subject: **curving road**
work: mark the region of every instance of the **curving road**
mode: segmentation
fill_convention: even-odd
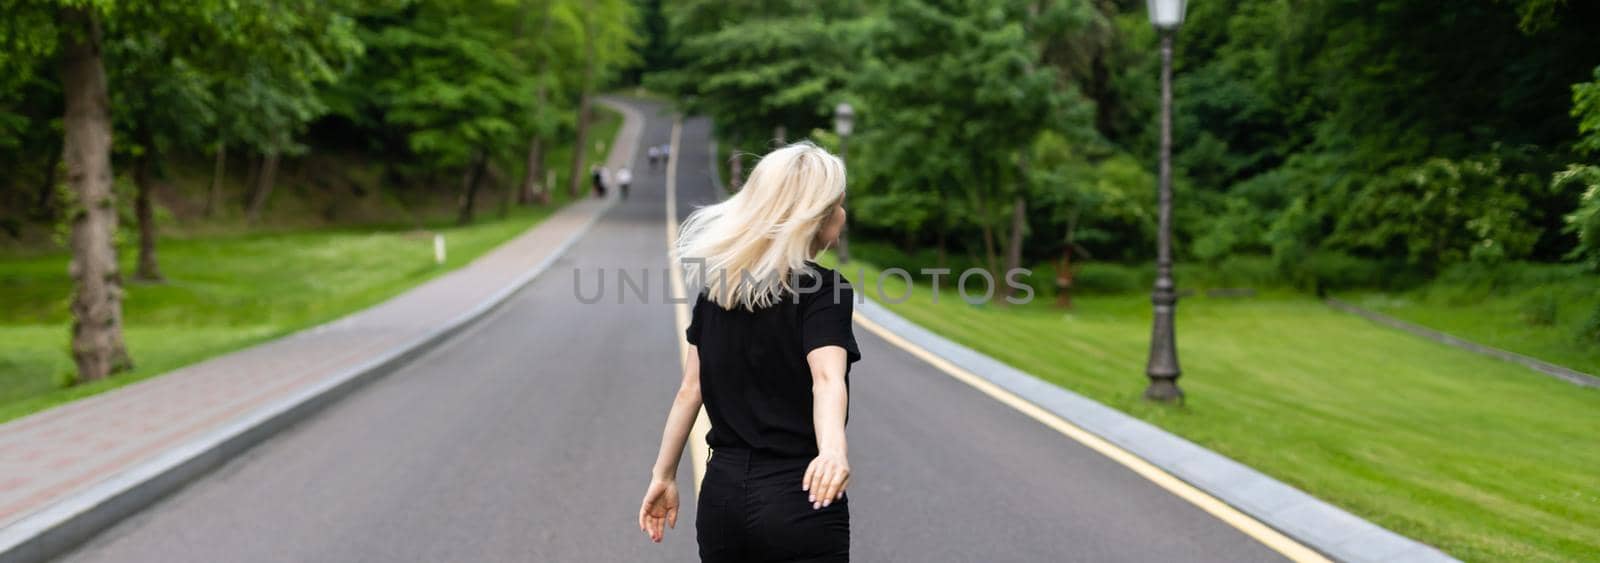
[[[104,562],[454,561],[695,561],[691,472],[686,458],[679,473],[686,509],[662,545],[650,543],[635,527],[637,508],[679,374],[673,308],[665,302],[665,173],[649,170],[639,149],[632,196],[612,209],[559,261],[495,313],[428,354],[265,443],[67,556],[67,560]],[[934,369],[864,330],[856,331],[865,358],[853,368],[851,421],[853,553],[858,561],[1281,561],[1277,553],[1106,458]],[[682,123],[677,186],[679,215],[716,198],[709,177],[709,122],[693,118]],[[634,101],[646,117],[641,140],[644,146],[668,143],[673,119],[657,104]],[[648,277],[648,304],[631,293],[619,304],[615,272]],[[587,295],[599,270],[607,270],[605,299],[584,304],[575,295],[574,270],[582,273]]]

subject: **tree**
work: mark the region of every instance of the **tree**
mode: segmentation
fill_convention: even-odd
[[[472,222],[478,194],[491,158],[499,151],[525,138],[530,128],[525,119],[533,113],[528,63],[502,47],[515,39],[512,23],[521,12],[517,7],[500,4],[487,6],[464,1],[417,2],[377,18],[364,32],[369,49],[362,80],[377,94],[377,106],[384,123],[403,131],[408,150],[426,160],[430,168],[460,171],[462,178],[457,217],[458,224]]]
[[[284,29],[284,15],[317,4],[308,0],[305,6],[273,4],[270,11],[254,4],[237,9],[229,3],[217,1],[124,5],[107,1],[60,1],[5,5],[9,29],[0,69],[21,77],[32,73],[41,61],[57,58],[64,104],[62,161],[66,169],[65,182],[71,198],[66,215],[71,227],[74,326],[72,347],[80,381],[99,379],[132,365],[121,335],[121,279],[113,243],[117,224],[112,162],[114,115],[136,132],[122,144],[127,154],[148,167],[162,149],[162,138],[190,124],[169,122],[205,116],[168,116],[164,122],[153,116],[123,114],[112,107],[113,96],[107,85],[107,55],[116,57],[112,73],[120,78],[148,80],[131,85],[139,91],[117,91],[116,100],[135,105],[161,98],[195,100],[204,98],[195,92],[196,77],[173,61],[190,60],[173,55],[174,36],[190,45],[204,45],[216,52],[237,54],[252,45],[263,50],[277,48],[273,35],[252,35],[250,29]],[[147,221],[152,216],[147,189],[141,189],[139,216]],[[146,274],[156,277],[153,253],[149,253]],[[144,228],[146,245],[153,251],[154,231]],[[176,69],[175,76],[153,76]],[[142,109],[167,110],[148,104]],[[148,177],[149,167],[135,176]]]
[[[673,58],[682,62],[671,70],[652,74],[647,81],[654,89],[675,95],[684,111],[711,116],[720,136],[737,153],[740,147],[763,147],[775,140],[781,142],[789,130],[804,134],[818,128],[828,128],[834,107],[858,63],[862,37],[858,2],[711,2],[697,1],[667,5],[668,32],[674,47]],[[736,189],[742,181],[742,166],[735,166],[729,187]]]
[[[60,8],[58,24],[61,36],[61,81],[66,100],[63,124],[65,179],[76,201],[69,215],[72,227],[71,244],[73,255],[70,271],[76,285],[72,303],[74,318],[72,349],[80,381],[100,379],[133,366],[122,337],[121,280],[112,238],[117,226],[112,181],[111,155],[112,127],[103,60],[103,39],[99,15],[93,6]]]
[[[544,185],[544,165],[546,145],[561,124],[563,113],[556,108],[565,106],[563,82],[572,82],[565,75],[572,74],[582,38],[581,23],[572,2],[553,0],[523,2],[523,14],[517,25],[513,50],[525,60],[534,60],[535,70],[531,80],[535,102],[528,117],[531,127],[522,180],[517,195],[518,202],[523,205],[548,203],[554,186]]]
[[[578,97],[579,101],[576,122],[575,147],[569,181],[569,194],[579,196],[581,183],[588,176],[585,172],[589,128],[592,120],[592,99],[597,85],[609,79],[613,73],[637,60],[632,47],[639,41],[634,32],[637,15],[633,3],[626,0],[586,0],[580,13],[583,35],[583,67]]]
[[[1060,124],[1065,98],[1057,91],[1054,71],[1038,63],[1037,51],[1022,23],[1025,13],[1019,5],[998,6],[987,2],[925,2],[908,0],[892,2],[883,18],[872,25],[869,61],[852,88],[864,102],[862,144],[873,146],[871,159],[862,163],[875,188],[863,197],[872,198],[881,183],[890,193],[926,190],[937,195],[937,226],[941,231],[956,223],[958,213],[979,228],[986,267],[997,273],[1002,252],[1014,268],[1020,256],[1027,202],[1026,160],[1020,153],[1041,132]]]

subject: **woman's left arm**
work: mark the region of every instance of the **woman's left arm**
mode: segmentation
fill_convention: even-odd
[[[680,458],[693,424],[702,405],[697,346],[690,345],[684,365],[682,382],[669,412],[663,432],[657,458],[651,472],[651,481],[642,504],[639,519],[640,528],[656,542],[660,542],[666,526],[675,528],[679,505],[676,478]]]
[[[817,348],[808,353],[807,360],[812,373],[813,423],[817,439],[818,455],[809,466],[802,480],[802,488],[812,493],[809,497],[815,509],[828,506],[835,500],[841,498],[849,482],[850,474],[847,443],[845,435],[845,415],[848,404],[848,391],[844,380],[847,370],[847,350],[841,346],[830,345]]]

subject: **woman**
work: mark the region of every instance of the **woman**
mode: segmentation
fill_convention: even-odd
[[[697,537],[701,561],[849,561],[848,485],[851,477],[845,436],[849,365],[861,358],[851,329],[853,290],[838,274],[811,261],[817,253],[836,242],[845,223],[845,170],[842,160],[807,142],[775,150],[760,160],[741,191],[721,203],[697,210],[684,222],[677,248],[691,286],[701,287],[685,337],[690,345],[681,385],[671,409],[639,517],[639,528],[659,543],[667,526],[675,527],[678,512],[677,465],[691,426],[703,402],[712,426],[706,439],[711,450],[697,505]]]

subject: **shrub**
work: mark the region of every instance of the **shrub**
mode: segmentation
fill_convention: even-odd
[[[1091,262],[1079,265],[1075,274],[1073,286],[1075,290],[1086,293],[1125,293],[1139,290],[1143,286],[1141,273],[1128,266],[1108,263]]]
[[[1539,326],[1549,326],[1555,324],[1558,316],[1558,301],[1553,293],[1546,291],[1537,294],[1527,300],[1522,307],[1521,316],[1527,324]]]
[[[1600,344],[1600,303],[1597,303],[1589,315],[1580,325],[1576,336],[1582,342],[1588,344]]]

